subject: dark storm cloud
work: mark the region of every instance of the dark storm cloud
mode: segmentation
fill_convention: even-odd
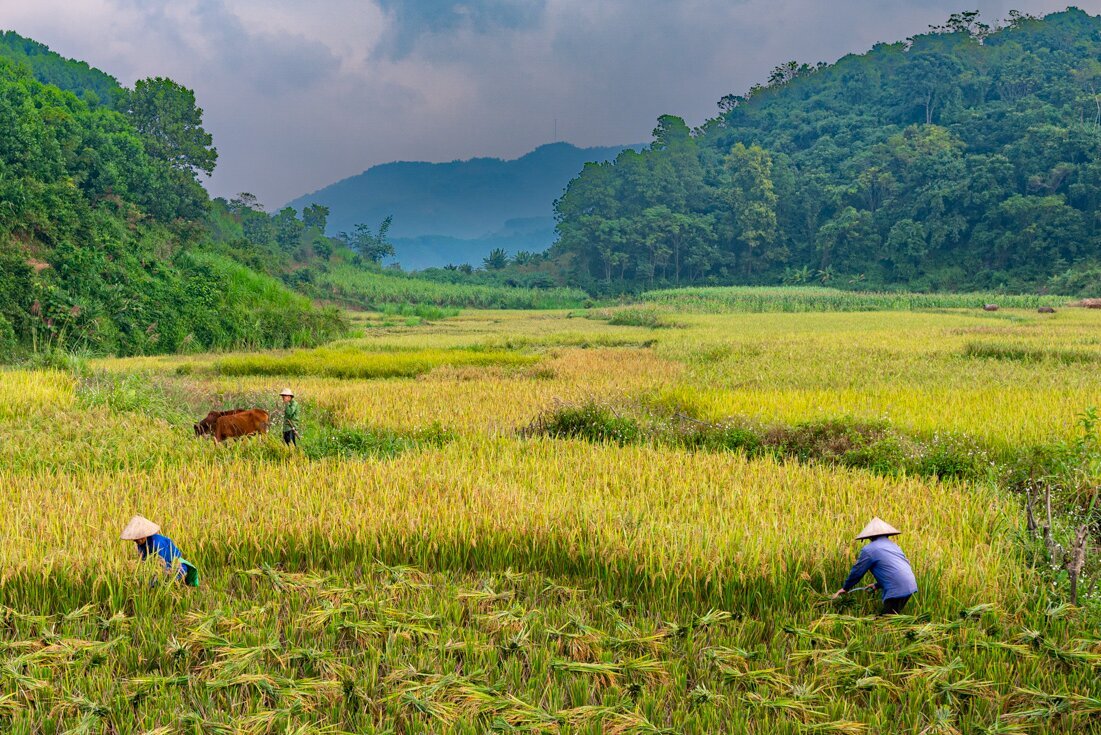
[[[877,42],[905,39],[945,20],[951,11],[978,7],[988,21],[1006,16],[1011,8],[1041,14],[1064,8],[1065,0],[907,0],[314,0],[0,0],[0,23],[111,72],[128,84],[145,76],[166,75],[194,88],[220,152],[219,166],[209,186],[217,196],[250,190],[273,206],[379,163],[395,160],[447,160],[483,155],[514,157],[552,139],[557,121],[558,136],[582,146],[645,142],[659,115],[672,112],[697,125],[716,112],[715,102],[726,93],[742,93],[784,61],[831,62],[848,53],[861,53]]]
[[[379,5],[392,21],[388,34],[378,46],[377,52],[395,57],[408,56],[422,37],[468,29],[480,34],[530,28],[540,23],[546,6],[546,0],[434,0],[427,2],[416,0],[378,0]]]

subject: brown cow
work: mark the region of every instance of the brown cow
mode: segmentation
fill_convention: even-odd
[[[231,410],[221,411],[210,411],[205,418],[193,425],[195,435],[199,437],[211,435],[213,433],[217,419],[223,416],[239,413],[246,409],[241,408],[235,408]]]
[[[983,309],[984,311],[988,311],[990,312],[994,311],[998,311],[999,307],[997,304],[984,304]]]
[[[1057,313],[1054,307],[1048,306],[1042,306],[1037,309],[1037,313],[1052,314]]]
[[[219,417],[216,421],[214,432],[215,443],[220,443],[232,438],[244,437],[254,434],[266,433],[269,422],[269,413],[260,409],[250,409],[237,413]]]

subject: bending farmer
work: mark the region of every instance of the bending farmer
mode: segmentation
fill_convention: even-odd
[[[151,553],[159,556],[169,574],[175,573],[175,581],[182,581],[189,586],[198,586],[198,573],[195,566],[182,557],[180,550],[171,539],[159,533],[160,527],[155,523],[139,515],[135,515],[129,522],[121,534],[121,539],[135,542],[140,556],[144,561]]]
[[[856,562],[841,588],[833,595],[834,599],[854,588],[865,574],[870,571],[876,581],[876,587],[882,590],[883,609],[880,614],[895,614],[901,612],[911,596],[917,592],[916,580],[909,562],[902,550],[888,537],[902,533],[877,517],[871,520],[856,539],[868,539],[869,543],[862,549]]]
[[[289,387],[283,390],[280,395],[284,404],[283,427],[283,439],[286,445],[290,445],[297,446],[299,412],[299,407],[294,398],[294,394]]]

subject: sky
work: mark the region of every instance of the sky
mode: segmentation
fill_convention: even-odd
[[[167,76],[194,89],[219,152],[218,168],[205,184],[214,196],[254,192],[269,209],[374,165],[396,160],[448,161],[479,156],[514,158],[556,138],[583,146],[646,143],[659,114],[678,114],[695,126],[717,113],[716,102],[727,93],[743,93],[783,61],[831,62],[848,53],[861,53],[880,41],[902,40],[943,22],[951,12],[979,8],[987,20],[1005,17],[1011,8],[1039,15],[1066,8],[1064,0],[429,0],[0,0],[0,29],[14,30],[109,72],[127,86],[144,77]],[[1101,12],[1100,0],[1079,0],[1078,6],[1090,12]]]

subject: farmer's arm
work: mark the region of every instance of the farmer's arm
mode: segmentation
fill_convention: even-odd
[[[833,596],[836,597],[847,592],[852,589],[871,568],[874,562],[872,555],[865,549],[863,549],[842,586]]]

